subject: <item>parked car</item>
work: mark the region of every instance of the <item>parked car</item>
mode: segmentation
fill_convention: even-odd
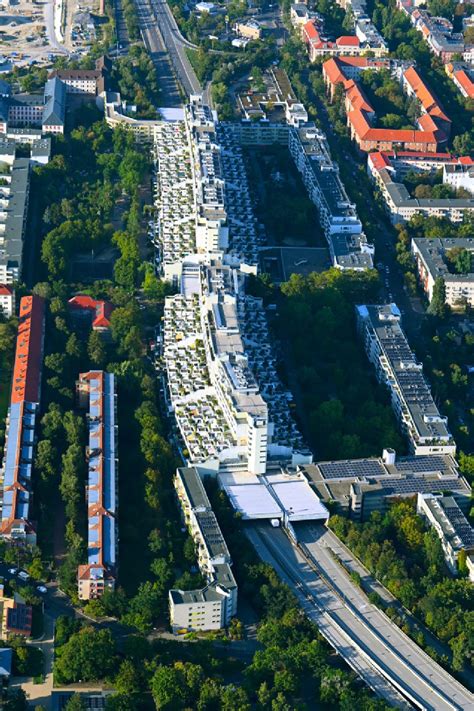
[[[18,577],[25,582],[29,580],[30,579],[30,575],[26,572],[25,571],[21,571],[18,573]]]
[[[47,592],[47,588],[43,585],[38,585],[36,588],[37,592],[38,592],[41,594],[46,594]]]
[[[10,575],[16,575],[18,571],[19,570],[15,567],[11,567],[13,568],[9,568],[8,571]]]

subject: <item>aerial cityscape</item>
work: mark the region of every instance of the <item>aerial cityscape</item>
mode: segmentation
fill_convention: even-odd
[[[407,710],[472,711],[474,705],[474,4],[468,0],[278,0],[43,0],[10,0],[1,7],[0,80],[0,709],[7,711],[180,711]]]

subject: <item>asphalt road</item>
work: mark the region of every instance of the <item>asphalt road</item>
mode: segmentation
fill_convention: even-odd
[[[258,546],[266,552],[285,573],[293,590],[303,592],[307,601],[312,603],[310,616],[316,621],[324,635],[324,629],[321,625],[321,612],[325,613],[324,620],[327,626],[343,631],[354,647],[349,652],[356,655],[379,674],[374,676],[376,683],[371,685],[377,693],[387,699],[387,683],[397,695],[399,707],[401,702],[397,689],[417,707],[442,711],[472,709],[474,705],[474,696],[437,664],[412,641],[377,608],[369,603],[368,599],[333,558],[328,549],[323,526],[298,524],[299,541],[306,545],[312,560],[312,567],[308,564],[301,552],[291,543],[281,529],[274,529],[267,525],[262,524],[254,528],[254,535],[258,540]],[[338,648],[345,659],[349,650]]]
[[[135,0],[141,30],[143,39],[157,70],[159,83],[162,90],[162,106],[177,107],[183,104],[177,83],[179,83],[185,95],[196,94],[202,94],[203,90],[186,55],[186,47],[193,47],[180,34],[173,16],[167,3],[162,0]]]

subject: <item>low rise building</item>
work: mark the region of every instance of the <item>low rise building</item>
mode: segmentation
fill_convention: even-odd
[[[179,468],[175,474],[174,484],[185,524],[196,545],[197,560],[200,571],[207,580],[206,586],[200,590],[186,591],[175,589],[169,590],[170,623],[174,633],[183,630],[217,630],[228,626],[231,619],[237,613],[237,585],[231,570],[231,558],[226,544],[204,488],[198,468]]]
[[[117,424],[115,378],[114,374],[101,371],[90,371],[80,374],[77,384],[79,406],[86,408],[89,434],[87,453],[88,469],[87,499],[88,535],[88,563],[78,567],[78,596],[81,601],[100,597],[107,590],[113,590],[116,582],[118,566],[118,465]]]
[[[426,239],[414,238],[412,242],[411,249],[416,261],[419,280],[429,301],[431,302],[435,283],[438,278],[442,278],[445,284],[446,298],[446,303],[451,306],[455,306],[461,303],[467,303],[474,307],[474,270],[464,274],[453,273],[449,270],[446,255],[450,249],[466,250],[474,256],[474,238],[442,238]]]
[[[459,506],[455,498],[451,496],[419,493],[417,497],[417,512],[427,520],[430,525],[436,532],[441,542],[446,563],[452,573],[457,576],[459,570],[459,557],[462,550],[464,555],[471,582],[474,582],[474,530]]]
[[[416,455],[441,454],[456,454],[456,445],[447,425],[447,417],[441,415],[434,401],[423,373],[422,364],[418,362],[408,343],[400,324],[401,314],[395,303],[385,305],[360,305],[356,307],[357,322],[358,330],[363,341],[368,358],[375,368],[377,379],[387,387],[390,393],[392,407],[397,418],[401,429],[407,436],[411,451]]]
[[[94,299],[88,295],[83,295],[79,294],[69,299],[68,304],[68,308],[72,314],[76,316],[81,320],[86,322],[95,331],[103,333],[108,333],[111,326],[110,317],[114,308],[111,303],[103,300],[98,300]]]
[[[32,544],[36,544],[36,528],[30,517],[30,509],[32,493],[32,473],[35,444],[35,431],[40,405],[41,379],[44,337],[44,300],[37,296],[25,296],[20,300],[18,332],[12,380],[10,404],[7,416],[4,455],[0,476],[1,517],[0,528],[0,538]]]
[[[261,39],[262,35],[262,28],[260,24],[255,20],[250,20],[246,21],[242,21],[238,22],[234,25],[234,31],[240,36],[246,38],[250,40],[257,40]]]
[[[447,492],[454,498],[463,512],[470,508],[471,488],[466,480],[460,475],[457,463],[451,455],[425,455],[402,457],[397,457],[393,450],[387,449],[380,458],[373,458],[320,462],[300,467],[321,500],[332,504],[333,510],[357,520],[368,520],[374,511],[384,512],[392,502],[402,499],[412,499],[419,494],[433,494],[440,495]]]

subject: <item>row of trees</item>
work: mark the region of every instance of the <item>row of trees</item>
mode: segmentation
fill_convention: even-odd
[[[414,501],[393,504],[384,515],[376,511],[367,522],[359,524],[340,516],[330,518],[330,526],[367,567],[402,603],[405,607],[411,610],[443,641],[449,644],[453,653],[452,665],[455,670],[462,670],[465,664],[471,663],[472,643],[474,636],[474,626],[471,612],[474,604],[474,591],[471,583],[467,580],[465,563],[461,565],[461,577],[454,579],[447,574],[440,542],[434,530],[427,530],[421,518],[417,516]],[[423,644],[423,635],[417,641]]]
[[[157,113],[155,108],[160,98],[160,94],[155,67],[149,54],[141,43],[131,46],[126,56],[119,58],[114,62],[111,82],[117,86],[122,98],[136,106],[137,110],[136,118],[156,118]]]

